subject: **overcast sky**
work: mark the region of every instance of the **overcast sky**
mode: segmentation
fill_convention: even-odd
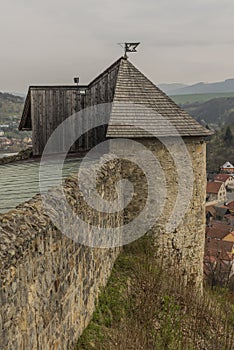
[[[74,76],[79,76],[82,84],[86,84],[99,73],[122,55],[122,49],[117,43],[127,41],[142,41],[137,54],[131,54],[130,59],[137,67],[156,83],[169,82],[193,83],[200,81],[216,81],[234,77],[234,0],[228,0],[87,0],[0,0],[1,4],[0,17],[0,91],[11,91],[26,92],[28,85],[39,84],[72,84]]]

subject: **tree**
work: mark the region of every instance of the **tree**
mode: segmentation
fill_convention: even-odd
[[[233,140],[233,136],[230,126],[227,126],[224,137],[224,141],[226,144],[226,145],[230,146],[232,144]]]

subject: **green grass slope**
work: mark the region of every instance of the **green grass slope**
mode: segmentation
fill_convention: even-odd
[[[107,286],[102,292],[91,322],[78,341],[75,350],[158,350],[234,350],[234,305],[229,296],[223,292],[218,294],[207,289],[202,298],[197,296],[193,290],[186,290],[176,277],[176,271],[170,274],[162,270],[155,260],[152,239],[146,236],[124,248],[116,262]]]

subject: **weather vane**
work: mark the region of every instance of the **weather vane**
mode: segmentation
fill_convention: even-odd
[[[127,52],[137,52],[137,50],[136,50],[140,43],[141,42],[126,42],[124,43],[119,43],[119,44],[123,49],[124,47],[124,57],[127,58],[128,56],[127,57]]]

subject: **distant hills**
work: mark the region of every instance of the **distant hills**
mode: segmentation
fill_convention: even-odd
[[[157,86],[163,91],[168,94],[172,93],[173,95],[175,90],[176,91],[187,87],[189,85],[177,83],[170,83],[172,84],[168,83],[170,84],[158,84]]]
[[[198,121],[203,124],[208,125],[212,127],[221,127],[225,125],[230,125],[234,126],[234,97],[223,97],[219,98],[215,98],[204,102],[197,102],[191,103],[181,104],[182,108],[184,109],[192,116]]]
[[[161,89],[168,94],[172,96],[175,95],[201,94],[227,93],[234,92],[234,78],[230,79],[228,79],[224,81],[212,83],[208,83],[200,82],[193,85],[188,85],[175,83],[171,84],[160,84],[158,85],[160,89]]]
[[[7,93],[12,95],[21,97],[25,99],[26,98],[26,94],[25,93],[15,92],[9,92]]]
[[[19,120],[23,109],[24,99],[23,97],[18,96],[7,93],[0,92],[0,123],[9,120],[9,117],[18,117]]]

